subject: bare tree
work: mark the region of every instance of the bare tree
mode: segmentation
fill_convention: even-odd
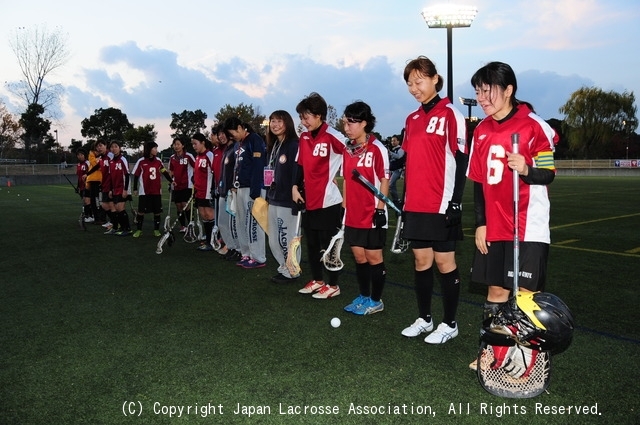
[[[9,86],[12,93],[24,100],[26,106],[34,104],[42,105],[49,112],[55,106],[62,91],[62,86],[58,84],[49,84],[45,80],[50,73],[61,67],[68,61],[70,54],[68,47],[68,34],[64,33],[60,27],[50,31],[46,26],[36,26],[32,28],[18,28],[10,38],[10,45],[18,61],[22,75],[24,79]]]

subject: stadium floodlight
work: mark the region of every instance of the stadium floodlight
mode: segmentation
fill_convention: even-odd
[[[473,6],[449,4],[441,4],[428,7],[423,9],[422,15],[429,28],[447,28],[447,95],[452,103],[453,101],[453,81],[452,48],[452,32],[453,28],[470,27],[477,13],[477,8]]]
[[[467,98],[459,97],[460,102],[464,105],[468,106],[468,117],[469,121],[471,121],[472,115],[471,116],[472,108],[473,106],[477,106],[477,100],[472,98]]]

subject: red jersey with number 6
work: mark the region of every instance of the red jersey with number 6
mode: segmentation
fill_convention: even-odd
[[[529,167],[546,168],[555,171],[553,152],[559,139],[556,133],[546,122],[536,115],[525,104],[519,104],[514,115],[499,122],[492,117],[486,118],[475,128],[467,175],[472,180],[482,184],[485,199],[486,235],[487,241],[513,241],[513,227],[514,217],[513,174],[507,163],[507,153],[513,152],[511,134],[519,133],[519,153],[523,155]],[[528,185],[519,178],[519,237],[521,241],[550,243],[549,213],[551,209],[546,185]]]

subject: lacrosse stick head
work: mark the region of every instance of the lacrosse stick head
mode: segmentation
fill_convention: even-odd
[[[291,276],[299,276],[302,272],[298,259],[300,255],[301,243],[301,236],[296,236],[291,240],[289,248],[287,253],[287,257],[285,261],[285,264]]]
[[[222,247],[222,241],[219,233],[219,229],[217,225],[214,225],[212,231],[211,244],[213,248],[217,251],[221,249]]]
[[[163,250],[163,245],[168,241],[169,237],[169,233],[167,232],[165,232],[158,242],[157,245],[156,250],[156,254],[162,254]]]
[[[197,241],[198,240],[198,236],[196,234],[195,228],[195,224],[193,221],[188,224],[187,229],[183,237],[184,241],[188,243],[193,243]]]
[[[327,270],[332,271],[338,271],[342,269],[344,265],[340,257],[341,250],[344,240],[344,229],[340,229],[336,235],[334,235],[327,249],[323,253],[321,260]]]
[[[390,250],[391,252],[395,254],[399,254],[403,253],[407,251],[410,245],[410,241],[409,241],[401,237],[396,240],[394,240],[394,243]]]
[[[164,224],[163,228],[165,232],[169,232],[170,228],[171,228],[170,217],[168,214],[165,218]]]

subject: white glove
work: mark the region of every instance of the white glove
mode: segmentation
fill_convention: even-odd
[[[505,358],[504,364],[502,367],[506,372],[506,373],[515,378],[527,377],[535,362],[538,352],[517,344],[514,346],[510,347]]]

